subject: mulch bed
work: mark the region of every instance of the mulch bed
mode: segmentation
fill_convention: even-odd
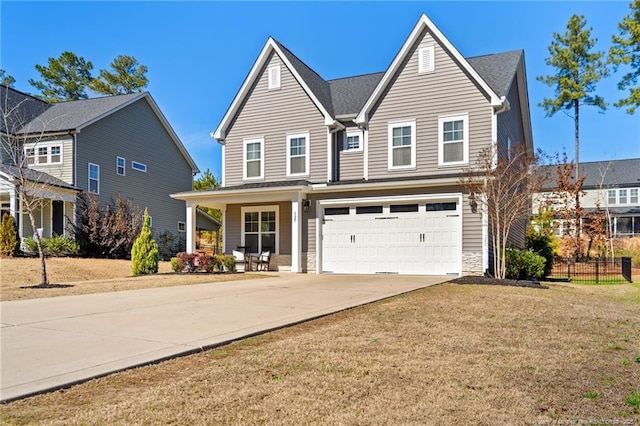
[[[74,287],[73,285],[67,284],[37,284],[39,285],[24,286],[20,286],[21,289],[50,289],[65,288]]]
[[[479,276],[463,276],[449,281],[450,283],[459,284],[493,285],[524,287],[542,289],[548,289],[549,287],[542,285],[538,281],[522,280],[499,279]]]

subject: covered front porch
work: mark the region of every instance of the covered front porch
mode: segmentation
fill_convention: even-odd
[[[198,207],[218,209],[222,212],[222,251],[229,254],[234,250],[242,249],[246,253],[258,254],[264,251],[270,251],[272,255],[270,266],[271,270],[289,270],[293,272],[310,272],[306,258],[308,239],[307,233],[308,227],[306,221],[311,220],[308,212],[310,203],[305,199],[309,188],[307,182],[293,185],[272,187],[246,185],[241,188],[173,194],[173,198],[184,200],[186,204],[186,250],[190,253],[196,252],[196,230]]]

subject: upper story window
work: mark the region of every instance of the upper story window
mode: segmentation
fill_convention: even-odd
[[[608,202],[609,205],[613,205],[616,204],[616,191],[615,189],[613,190],[608,190],[607,198]]]
[[[388,126],[388,169],[400,169],[415,168],[416,160],[416,125],[415,121],[408,122],[390,123]]]
[[[268,89],[273,90],[280,89],[281,85],[281,78],[280,65],[273,65],[268,67]]]
[[[287,135],[287,176],[308,175],[309,173],[309,145],[310,147],[309,133],[303,134]]]
[[[125,158],[121,157],[117,157],[116,160],[116,171],[118,175],[125,176],[125,168],[126,163]]]
[[[99,165],[92,163],[88,163],[88,190],[92,193],[99,194],[99,184],[100,178]]]
[[[27,165],[37,165],[58,164],[62,163],[62,144],[45,144],[39,143],[25,146],[25,154]]]
[[[630,200],[630,204],[638,204],[639,198],[638,196],[639,192],[638,188],[632,188],[634,189],[629,189]]]
[[[344,144],[343,151],[362,151],[361,132],[346,132],[344,140]]]
[[[260,179],[264,177],[264,170],[263,151],[264,139],[252,139],[244,141],[244,151],[243,174],[243,179]]]
[[[638,205],[639,201],[639,188],[622,188],[620,189],[611,189],[607,190],[607,203],[609,206],[616,205],[628,205],[626,204]]]
[[[421,74],[435,72],[435,49],[434,45],[418,48],[418,72]]]
[[[469,139],[468,120],[468,113],[454,116],[439,117],[438,121],[439,143],[439,166],[468,164]]]
[[[147,173],[147,168],[146,164],[140,163],[141,162],[132,161],[131,165],[132,169],[143,172]]]
[[[628,204],[627,191],[626,189],[619,189],[618,194],[619,198],[618,203],[619,201],[619,204]]]

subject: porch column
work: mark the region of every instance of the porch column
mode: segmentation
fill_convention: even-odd
[[[295,272],[297,273],[302,272],[301,263],[302,233],[302,201],[299,194],[292,199],[291,242],[291,272]]]
[[[187,253],[195,253],[196,224],[196,210],[197,206],[193,205],[189,202],[186,202],[186,249]]]
[[[24,228],[23,223],[24,225],[23,205],[22,196],[18,196],[18,210],[17,215],[19,218],[19,236],[21,239],[24,238]]]
[[[227,252],[226,243],[227,239],[226,224],[226,219],[227,207],[226,204],[222,210],[222,253],[226,253]],[[220,232],[220,229],[217,231]]]
[[[16,204],[16,197],[15,190],[10,190],[9,193],[9,213],[16,221],[16,223],[19,219],[18,216],[18,212]]]

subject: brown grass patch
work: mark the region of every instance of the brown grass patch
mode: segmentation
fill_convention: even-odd
[[[640,417],[625,401],[630,394],[640,391],[640,364],[634,358],[640,355],[640,305],[633,301],[640,291],[639,285],[582,288],[574,285],[551,285],[551,290],[445,284],[355,309],[296,326],[238,342],[203,353],[109,376],[64,390],[0,406],[0,420],[5,424],[401,424],[558,424],[559,420],[625,424],[639,423]]]
[[[72,287],[56,288],[20,288],[26,286],[31,286],[40,283],[40,264],[38,258],[1,258],[0,263],[1,276],[0,281],[0,301],[4,301],[63,296],[171,286],[197,284],[256,278],[263,276],[259,274],[173,274],[169,262],[160,262],[159,274],[150,276],[132,277],[130,260],[68,258],[48,258],[46,262],[49,280],[53,284],[72,284]]]

